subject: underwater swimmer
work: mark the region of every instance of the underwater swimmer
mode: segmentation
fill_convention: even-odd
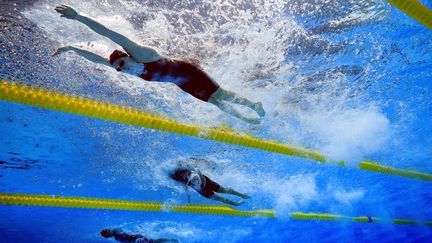
[[[218,201],[235,206],[238,206],[244,203],[244,201],[236,202],[223,197],[214,193],[222,193],[235,195],[240,197],[244,199],[249,199],[250,196],[241,193],[234,190],[230,188],[226,188],[221,186],[204,175],[197,169],[183,168],[178,168],[169,174],[171,178],[192,188],[204,197]]]
[[[110,55],[109,60],[91,52],[70,46],[59,48],[54,55],[69,51],[73,51],[85,58],[95,63],[107,65],[112,67],[119,71],[140,77],[147,81],[171,82],[175,84],[184,91],[201,100],[215,105],[220,109],[225,112],[252,124],[259,124],[265,113],[261,102],[252,102],[245,98],[239,96],[233,92],[222,89],[213,79],[198,66],[194,64],[161,56],[152,48],[139,45],[133,42],[126,37],[109,29],[97,22],[87,17],[78,14],[73,8],[63,5],[54,8],[64,18],[76,20],[86,25],[97,33],[106,37],[123,47],[126,52],[116,50]],[[233,104],[237,104],[245,106],[255,111],[261,118],[250,118],[243,115],[234,109]]]
[[[128,234],[119,229],[105,229],[100,232],[100,234],[105,238],[109,238],[114,237],[117,241],[127,243],[171,243],[169,242],[175,243],[179,242],[178,240],[174,239],[161,238],[157,239],[151,239],[147,238],[142,235],[138,234],[132,235],[134,234]]]

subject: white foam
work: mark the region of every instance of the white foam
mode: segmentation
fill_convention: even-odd
[[[320,150],[336,161],[345,161],[352,164],[358,163],[362,159],[380,150],[384,147],[390,132],[390,123],[386,116],[379,112],[374,106],[364,109],[351,109],[343,110],[337,113],[323,114],[317,114],[310,120],[306,122],[321,140]]]
[[[315,176],[311,175],[305,175],[290,179],[288,178],[270,178],[262,183],[260,189],[262,193],[271,196],[273,202],[273,206],[277,213],[283,215],[288,215],[287,213],[296,208],[308,206],[311,202],[318,199],[318,193],[315,180]]]
[[[362,198],[363,198],[366,191],[362,189],[346,190],[341,188],[337,188],[333,193],[334,196],[337,201],[343,204],[350,205],[351,205]]]

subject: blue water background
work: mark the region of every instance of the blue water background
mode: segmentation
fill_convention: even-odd
[[[296,241],[315,242],[367,242],[371,241],[390,242],[427,242],[432,240],[431,227],[404,225],[292,220],[287,215],[291,212],[322,212],[353,216],[372,216],[385,219],[404,218],[426,221],[432,220],[430,183],[422,181],[368,172],[350,168],[340,167],[202,139],[170,134],[0,101],[0,162],[0,192],[92,197],[163,202],[186,203],[186,194],[167,179],[152,175],[154,167],[187,157],[214,158],[231,161],[225,165],[211,164],[210,176],[232,187],[243,187],[231,183],[221,175],[238,171],[256,188],[251,189],[252,200],[238,208],[243,210],[273,208],[278,209],[278,219],[231,217],[207,215],[137,212],[39,207],[0,206],[0,229],[2,242],[109,242],[99,236],[99,230],[108,227],[119,227],[127,231],[155,237],[173,237],[185,242],[292,242]],[[294,18],[307,29],[333,41],[356,40],[363,43],[359,52],[355,52],[356,46],[348,43],[338,55],[329,57],[328,51],[317,55],[298,55],[288,51],[285,59],[310,64],[299,72],[317,74],[317,70],[327,70],[322,60],[328,59],[332,66],[358,66],[372,71],[348,78],[340,85],[350,87],[354,98],[346,101],[347,106],[357,107],[364,103],[374,102],[393,125],[391,138],[383,149],[364,158],[399,168],[413,169],[432,173],[432,121],[431,81],[432,77],[432,32],[386,3],[384,20],[364,25],[355,25],[339,31],[319,32],[320,23],[302,13]],[[21,27],[32,23],[19,13],[34,6],[28,3],[7,14],[2,13],[3,24],[17,23],[16,28],[6,30],[1,37],[1,77],[8,80],[146,109],[138,103],[145,98],[123,95],[123,88],[101,85],[104,77],[90,74],[91,67],[77,65],[67,78],[53,71],[49,55],[52,42],[36,30],[29,30]],[[302,192],[294,196],[296,202],[286,207],[277,204],[273,196],[260,191],[260,179],[269,177],[278,180],[297,180],[297,176],[311,178],[315,198],[304,200]],[[343,203],[332,194],[341,188],[346,192],[359,190],[363,192],[360,199]],[[82,86],[70,88],[63,80],[78,78],[83,82]],[[210,204],[214,203],[193,193],[192,203]],[[154,106],[170,111],[169,104],[154,100]],[[27,66],[40,67],[33,76]],[[375,43],[384,43],[385,49],[375,49]],[[297,187],[309,186],[300,179]],[[424,1],[427,6],[432,7],[432,2]],[[241,122],[231,119],[228,124]],[[266,139],[266,133],[258,135]],[[280,186],[274,183],[275,191]]]

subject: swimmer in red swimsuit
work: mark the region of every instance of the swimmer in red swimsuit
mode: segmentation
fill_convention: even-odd
[[[221,186],[217,183],[213,181],[196,169],[184,168],[178,168],[170,174],[171,178],[192,188],[198,192],[198,193],[207,198],[223,202],[234,206],[238,206],[244,203],[243,201],[236,202],[221,196],[215,193],[221,193],[235,195],[240,197],[244,199],[249,199],[250,196],[241,193],[234,190],[230,188],[226,188]]]
[[[97,33],[106,37],[123,47],[126,52],[116,50],[110,55],[109,60],[91,52],[74,47],[68,46],[57,49],[54,55],[69,51],[73,51],[85,58],[95,63],[102,64],[113,67],[119,71],[140,77],[145,80],[149,81],[170,82],[175,84],[184,91],[201,100],[215,105],[223,111],[252,124],[259,124],[265,113],[261,102],[252,102],[245,98],[241,97],[234,93],[223,89],[206,73],[197,65],[183,61],[176,60],[160,56],[154,49],[136,44],[124,36],[109,29],[97,22],[87,17],[78,14],[73,8],[63,5],[54,8],[63,17],[76,20],[86,25]],[[237,104],[245,106],[253,110],[258,114],[260,118],[253,118],[247,117],[235,110],[232,104]]]

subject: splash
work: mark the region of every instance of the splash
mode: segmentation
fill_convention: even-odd
[[[116,31],[141,44],[156,47],[163,55],[190,60],[197,59],[207,72],[223,87],[255,101],[262,101],[268,115],[261,126],[253,126],[249,128],[260,136],[305,145],[331,153],[332,157],[348,160],[367,155],[372,149],[363,143],[354,143],[351,147],[338,152],[330,148],[336,148],[336,130],[312,132],[308,135],[307,130],[321,130],[315,125],[329,116],[340,113],[345,115],[347,108],[345,104],[348,99],[350,76],[361,75],[362,67],[324,65],[321,69],[314,60],[310,65],[305,63],[303,59],[315,56],[317,61],[332,57],[337,58],[348,44],[322,37],[320,33],[332,30],[324,28],[319,34],[312,32],[297,22],[295,15],[287,14],[296,9],[300,12],[313,5],[299,6],[295,3],[288,5],[281,0],[262,5],[258,4],[204,3],[193,7],[199,11],[190,11],[191,3],[187,2],[170,7],[162,8],[152,3],[118,2],[97,3],[72,1],[69,5]],[[193,99],[173,85],[143,82],[138,78],[127,75],[121,75],[102,66],[104,76],[113,83],[121,87],[134,97],[145,96],[148,103],[154,110],[185,121],[207,125],[219,125],[221,120],[237,129],[244,129],[247,125],[225,114],[211,105]],[[117,45],[98,35],[76,21],[61,19],[53,9],[58,1],[40,1],[23,13],[46,32],[49,38],[65,45],[73,45],[94,51],[106,57],[113,49],[120,49]],[[373,5],[352,5],[357,6],[338,19],[328,19],[333,28],[338,28],[334,23],[343,23],[344,18],[352,19],[351,15],[361,16],[356,24],[343,25],[345,30],[363,24],[368,16],[380,16],[381,7]],[[372,130],[358,129],[350,142],[357,137],[366,138]],[[314,142],[321,135],[326,136],[326,145],[317,146]],[[312,17],[315,13],[321,17],[327,13],[318,9],[307,9]],[[349,150],[360,146],[354,156],[345,157]],[[66,57],[71,61],[80,58],[71,54]],[[329,111],[318,116],[315,111],[324,109]],[[361,110],[367,109],[368,104],[362,104]],[[344,95],[336,97],[333,96],[341,91]],[[94,65],[83,61],[83,66]],[[381,120],[378,115],[369,118]],[[337,119],[345,119],[344,115],[339,115]],[[333,102],[322,102],[330,98]],[[341,126],[349,124],[340,121]],[[339,139],[346,142],[348,137]],[[375,17],[374,21],[382,20]],[[86,9],[93,9],[89,13]]]
[[[349,109],[335,114],[330,113],[322,117],[316,117],[308,122],[310,126],[320,139],[321,143],[318,145],[333,161],[345,161],[352,165],[357,164],[361,159],[371,155],[382,150],[388,140],[390,133],[390,123],[387,117],[378,111],[373,107],[364,110],[360,109]]]

